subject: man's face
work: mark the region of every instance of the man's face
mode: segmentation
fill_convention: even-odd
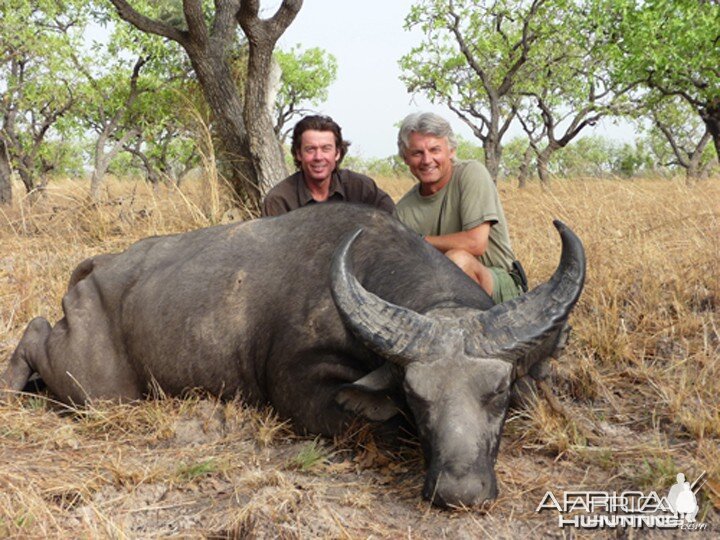
[[[301,134],[301,144],[296,156],[301,164],[301,168],[307,181],[319,184],[324,181],[329,180],[335,168],[340,156],[339,150],[336,146],[334,134],[330,131],[307,130]]]
[[[420,190],[422,195],[430,195],[440,190],[449,182],[452,175],[453,167],[452,160],[455,156],[455,150],[449,148],[447,137],[437,137],[432,135],[412,132],[409,137],[407,148],[404,154],[404,160],[412,173],[421,183]]]

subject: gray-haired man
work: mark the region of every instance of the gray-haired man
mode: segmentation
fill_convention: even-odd
[[[419,182],[397,203],[396,216],[407,226],[425,237],[426,241],[445,254],[490,295],[496,304],[518,296],[526,286],[524,274],[516,260],[510,244],[507,224],[497,190],[486,168],[478,162],[456,160],[456,139],[448,122],[438,115],[431,113],[418,113],[407,116],[401,124],[398,136],[398,152]]]

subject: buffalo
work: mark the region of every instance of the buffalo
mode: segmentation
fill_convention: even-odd
[[[387,213],[369,207],[331,203],[312,206],[280,216],[143,239],[121,253],[100,255],[83,261],[74,271],[62,303],[64,317],[53,327],[41,316],[31,320],[0,381],[3,394],[22,390],[33,373],[40,376],[51,393],[63,402],[79,405],[93,399],[140,400],[158,387],[168,395],[181,395],[191,389],[200,389],[225,399],[240,394],[248,403],[269,404],[301,432],[335,435],[358,417],[389,424],[400,413],[413,421],[429,467],[422,495],[438,506],[475,504],[497,496],[494,466],[512,386],[553,353],[585,280],[585,258],[581,242],[565,225],[555,222],[562,238],[562,260],[550,280],[518,298],[495,307],[487,294],[438,251]]]

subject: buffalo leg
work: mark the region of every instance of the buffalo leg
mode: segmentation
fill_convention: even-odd
[[[82,330],[75,332],[70,331],[67,318],[62,319],[52,328],[46,320],[38,317],[31,321],[11,358],[7,369],[0,379],[0,396],[22,391],[33,373],[37,373],[57,399],[67,404],[83,404],[89,399],[105,399],[132,400],[141,398],[143,394],[134,372],[127,362],[118,357],[103,329],[102,317],[94,317],[95,327],[91,326],[90,319],[75,320],[76,327],[82,329],[93,328],[92,332]],[[88,310],[92,314],[98,311]]]
[[[22,391],[33,373],[38,371],[37,363],[46,364],[47,355],[46,351],[47,341],[51,331],[51,327],[47,320],[41,317],[37,317],[31,321],[26,329],[20,342],[11,357],[7,369],[0,378],[0,396],[4,397],[11,393]]]

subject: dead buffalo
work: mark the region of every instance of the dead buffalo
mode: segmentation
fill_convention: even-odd
[[[62,305],[65,316],[53,328],[43,317],[31,320],[0,381],[0,388],[20,391],[33,373],[38,373],[55,396],[64,402],[80,404],[91,398],[136,400],[150,393],[154,384],[172,396],[196,387],[226,398],[240,393],[250,403],[269,403],[300,431],[335,435],[358,415],[383,423],[402,411],[415,422],[429,467],[423,494],[437,505],[472,504],[497,496],[494,465],[512,383],[555,349],[559,333],[584,283],[585,262],[582,244],[570,230],[556,222],[564,244],[559,267],[551,279],[520,298],[494,307],[489,297],[442,254],[383,211],[346,204],[321,204],[282,216],[145,239],[118,254],[102,255],[83,261],[72,274]]]

